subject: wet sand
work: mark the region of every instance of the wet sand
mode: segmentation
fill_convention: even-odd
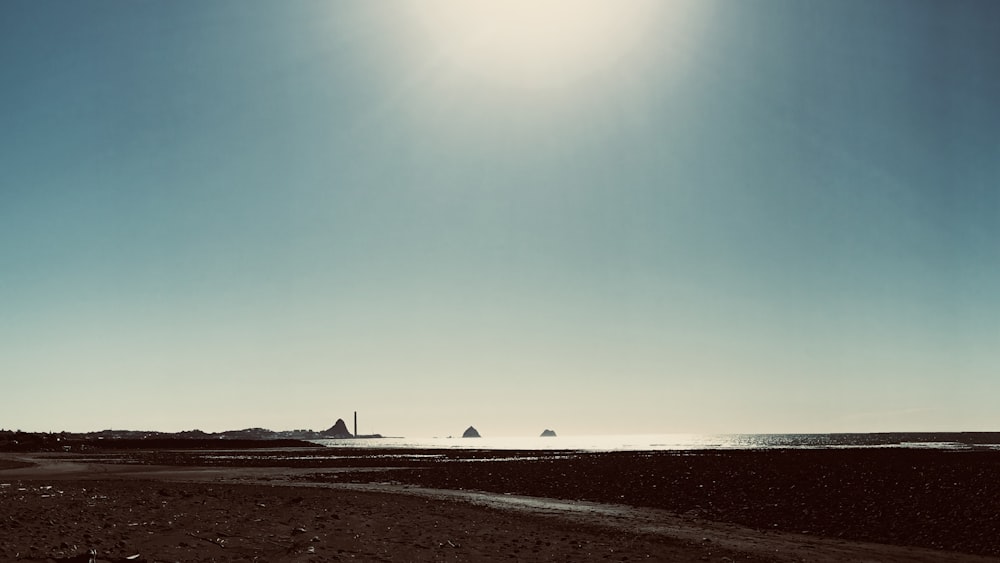
[[[0,454],[0,560],[68,561],[95,548],[99,561],[118,561],[137,554],[133,561],[445,561],[996,561],[1000,550],[1000,455],[996,452],[954,452],[902,450],[586,454],[519,452],[437,451],[402,457],[399,451],[286,449],[266,451],[138,451],[77,454]]]

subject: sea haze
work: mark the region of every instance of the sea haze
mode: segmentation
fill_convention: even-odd
[[[708,449],[823,449],[877,447],[950,449],[1000,449],[1000,433],[984,432],[971,432],[911,433],[892,433],[785,434],[648,434],[543,437],[494,437],[472,438],[450,437],[413,438],[393,437],[370,439],[328,439],[314,441],[327,447],[364,448],[444,449],[615,451],[703,450]]]

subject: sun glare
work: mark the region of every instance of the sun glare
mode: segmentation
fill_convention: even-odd
[[[436,59],[458,71],[480,75],[511,86],[533,88],[555,86],[568,83],[607,68],[636,50],[641,39],[651,31],[650,24],[660,3],[655,0],[427,0],[413,4],[414,16]]]

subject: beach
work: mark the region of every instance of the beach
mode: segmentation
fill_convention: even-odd
[[[1000,551],[1000,452],[881,449],[592,453],[554,452],[357,450],[320,448],[199,450],[161,448],[0,454],[0,561],[84,561],[92,548],[100,561],[761,561],[997,561]]]

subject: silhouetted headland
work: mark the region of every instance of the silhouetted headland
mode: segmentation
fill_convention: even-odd
[[[343,419],[337,419],[334,425],[327,430],[317,431],[304,429],[277,431],[259,427],[210,433],[196,429],[172,433],[168,432],[127,430],[104,430],[92,432],[76,433],[69,432],[47,433],[0,430],[0,451],[81,451],[87,449],[149,449],[162,448],[185,449],[239,449],[297,447],[323,447],[310,440],[369,438],[382,438],[382,434],[354,435],[349,431]]]

